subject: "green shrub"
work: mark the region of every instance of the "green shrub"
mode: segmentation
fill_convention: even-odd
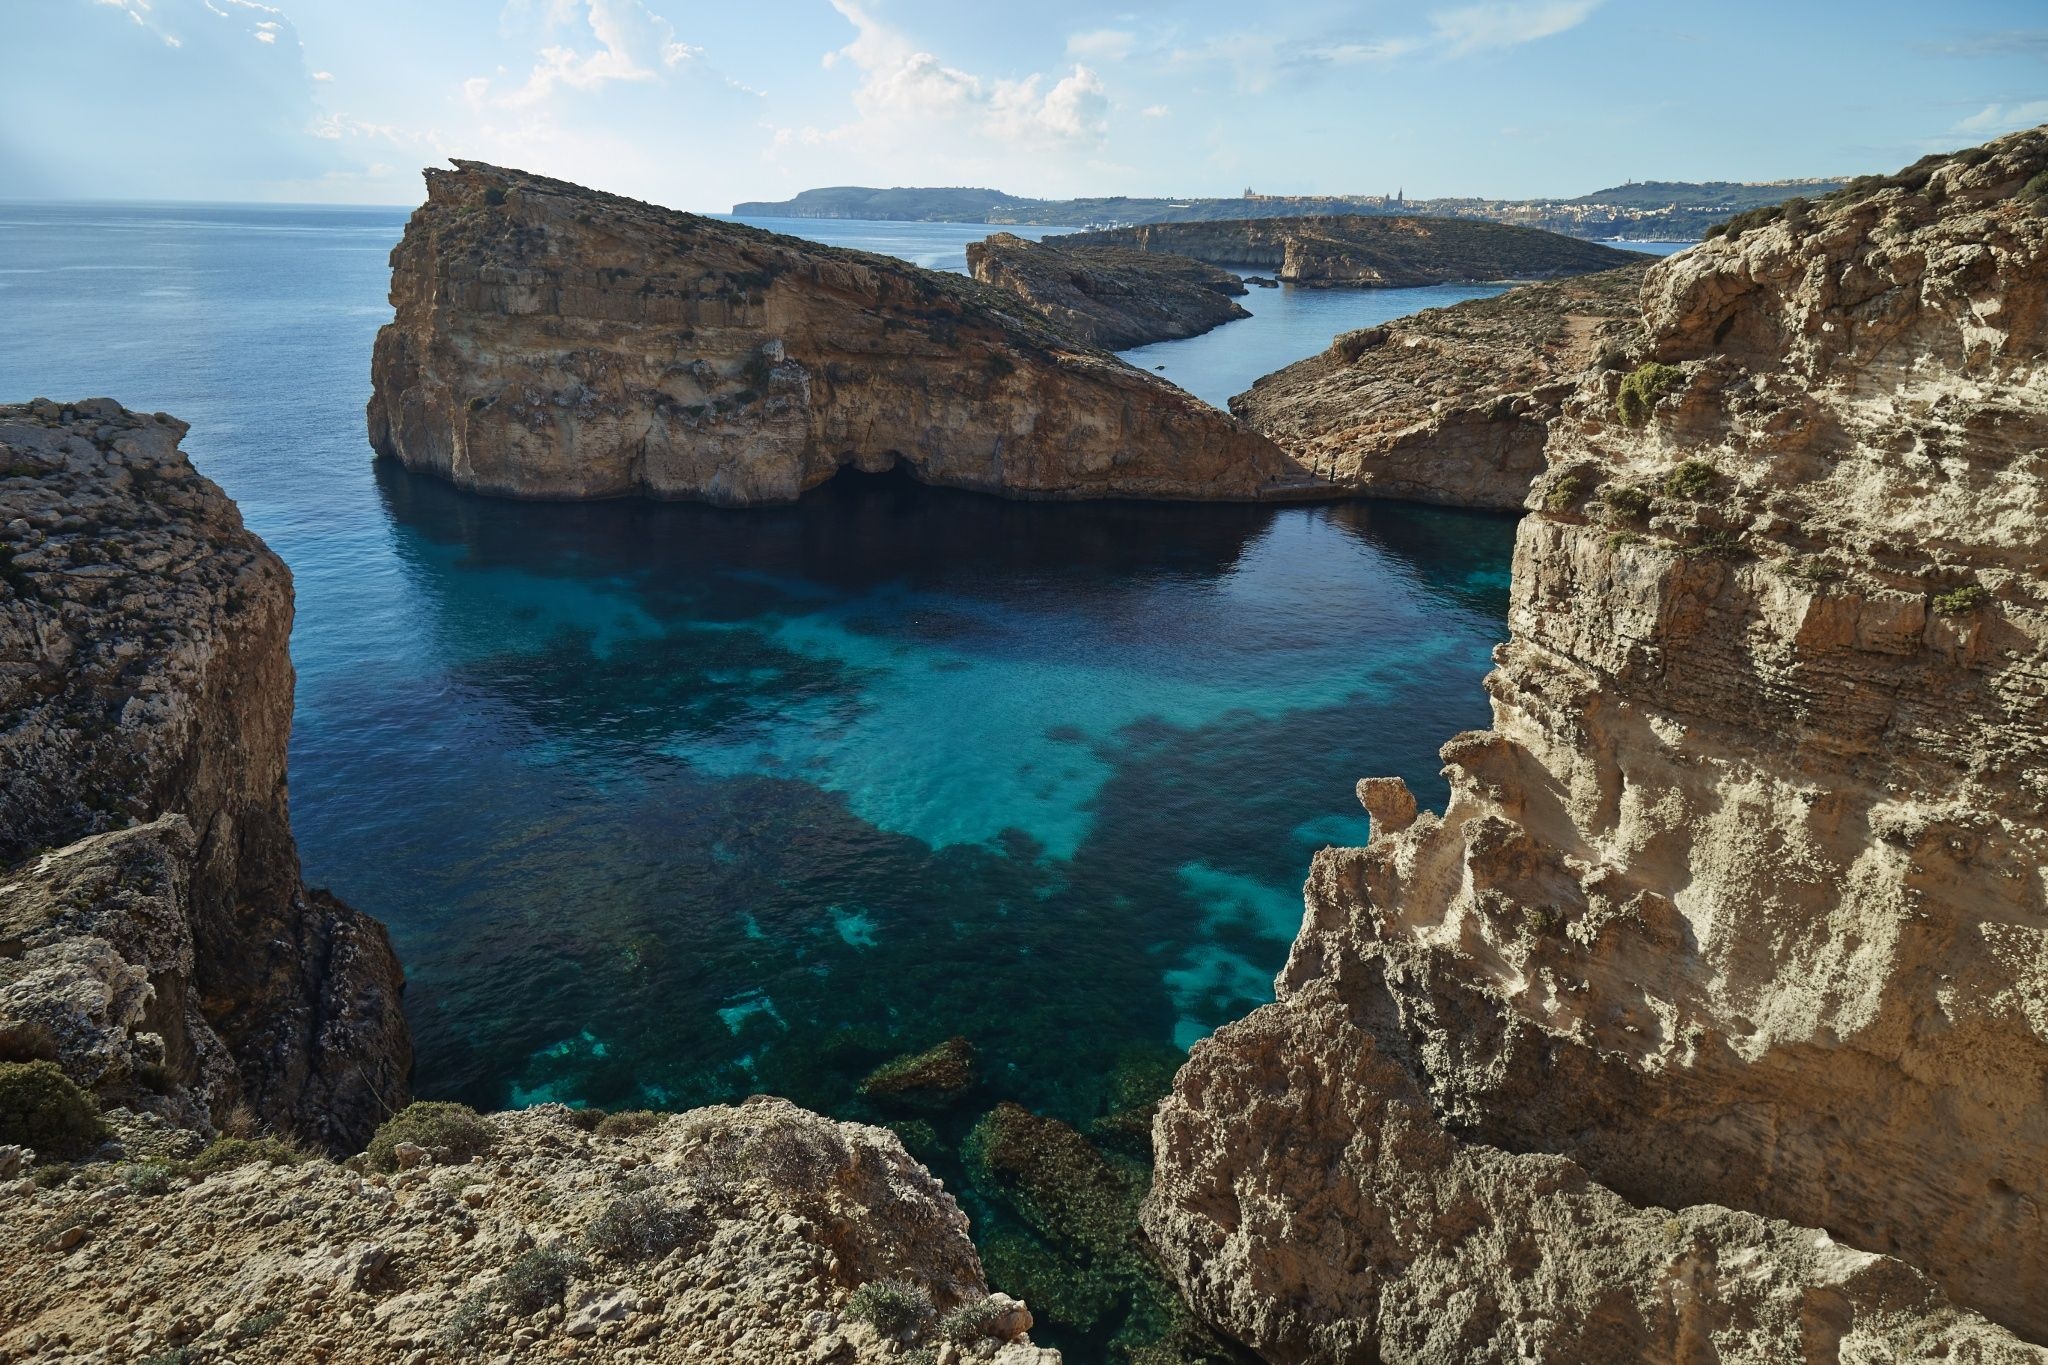
[[[961,1344],[971,1343],[991,1334],[991,1327],[1001,1312],[992,1299],[984,1298],[955,1309],[940,1320],[937,1332],[942,1339]]]
[[[2048,199],[2048,170],[2044,170],[2028,180],[2019,192],[2019,198],[2026,201],[2036,201]]]
[[[551,1244],[522,1252],[503,1270],[498,1287],[499,1296],[518,1316],[527,1316],[562,1302],[571,1280],[588,1270],[587,1262],[558,1244]]]
[[[1582,490],[1582,481],[1575,475],[1567,475],[1554,484],[1545,497],[1545,507],[1551,512],[1564,512],[1576,503]]]
[[[125,1164],[121,1170],[121,1179],[130,1192],[140,1197],[155,1197],[168,1192],[179,1169],[171,1163],[158,1158]]]
[[[490,1124],[469,1107],[453,1102],[417,1101],[395,1115],[377,1129],[365,1153],[371,1165],[386,1172],[397,1168],[395,1148],[408,1141],[430,1151],[445,1152],[448,1161],[465,1162],[490,1150],[497,1137]]]
[[[1643,542],[1644,538],[1641,534],[1628,530],[1618,530],[1609,534],[1605,541],[1605,546],[1611,551],[1625,546]]]
[[[608,1256],[621,1260],[655,1259],[701,1238],[706,1228],[702,1219],[692,1211],[670,1203],[652,1190],[627,1194],[607,1206],[588,1226],[583,1237],[590,1246]]]
[[[23,1063],[0,1063],[0,1143],[27,1146],[39,1155],[67,1159],[84,1156],[104,1138],[106,1132],[93,1101],[52,1062],[39,1060]]]
[[[257,1138],[219,1137],[186,1165],[192,1174],[203,1176],[258,1162],[276,1165],[296,1165],[310,1159],[306,1152],[292,1143],[275,1137],[267,1136]]]
[[[1744,557],[1748,552],[1737,533],[1725,530],[1716,530],[1705,534],[1695,543],[1682,549],[1679,553],[1688,558],[1699,558],[1706,557],[1732,559]]]
[[[1699,460],[1687,460],[1672,470],[1665,480],[1664,489],[1670,496],[1692,500],[1702,499],[1713,487],[1718,477],[1712,464]]]
[[[597,1136],[607,1138],[622,1138],[634,1136],[650,1131],[660,1125],[668,1116],[657,1111],[645,1110],[629,1110],[606,1115],[599,1122],[594,1130]]]
[[[1656,362],[1648,362],[1640,366],[1623,380],[1616,401],[1617,411],[1626,425],[1637,429],[1647,422],[1656,403],[1663,395],[1681,385],[1685,379],[1684,371],[1677,367]]]
[[[230,1332],[230,1340],[237,1342],[252,1342],[260,1339],[273,1329],[283,1323],[287,1315],[284,1310],[275,1309],[243,1317]]]
[[[1631,519],[1639,520],[1649,513],[1653,505],[1652,495],[1646,490],[1632,485],[1623,484],[1604,487],[1599,496],[1602,503],[1618,515]]]
[[[860,1286],[848,1299],[843,1313],[849,1318],[870,1323],[884,1335],[895,1336],[921,1325],[932,1317],[933,1309],[928,1293],[923,1288],[898,1281],[875,1281]]]
[[[1843,577],[1841,569],[1823,558],[1816,556],[1799,556],[1776,566],[1782,576],[1814,587]]]
[[[1987,604],[1990,600],[1990,593],[1979,584],[1967,584],[1933,595],[1932,605],[1935,612],[1942,615],[1960,615],[1972,612]]]
[[[493,1321],[494,1315],[489,1294],[476,1290],[459,1301],[437,1335],[441,1344],[459,1352],[477,1345]]]

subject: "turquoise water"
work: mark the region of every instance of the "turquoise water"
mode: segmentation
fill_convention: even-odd
[[[732,511],[668,504],[533,505],[479,499],[371,462],[362,427],[369,356],[401,210],[0,206],[0,399],[106,394],[192,422],[187,448],[294,570],[298,594],[292,812],[308,875],[389,924],[408,971],[419,1093],[491,1106],[558,1099],[609,1106],[679,1106],[771,1090],[837,1113],[869,1115],[854,1086],[880,1060],[963,1033],[980,1049],[986,1082],[924,1145],[986,1231],[1013,1226],[952,1155],[966,1124],[1004,1098],[1083,1124],[1117,1107],[1119,1078],[1165,1067],[1199,1036],[1266,1000],[1300,916],[1299,888],[1314,848],[1366,838],[1353,780],[1397,773],[1438,801],[1437,746],[1487,717],[1479,681],[1504,627],[1510,520],[1369,503],[1289,508],[1016,504],[880,478],[845,478],[788,508]],[[1257,290],[1250,302],[1288,327],[1241,324],[1153,353],[1232,392],[1347,327],[1441,298],[1441,291],[1287,297]],[[802,224],[939,262],[982,230],[944,225]]]

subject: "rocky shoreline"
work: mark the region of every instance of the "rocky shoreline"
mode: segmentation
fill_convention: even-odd
[[[1081,344],[1105,350],[1119,350],[1202,334],[1224,323],[1251,315],[1233,299],[1249,291],[1235,273],[1184,257],[1112,247],[1069,247],[1056,237],[1035,243],[1003,232],[967,247],[968,270],[977,282],[1014,294],[1052,325]]]
[[[1637,259],[1634,253],[1542,230],[1453,218],[1355,215],[1156,224],[1074,233],[1058,238],[1064,248],[1110,248],[1171,254],[1235,268],[1272,272],[1280,282],[1304,286],[1393,288],[1476,281],[1548,279],[1615,269]]]

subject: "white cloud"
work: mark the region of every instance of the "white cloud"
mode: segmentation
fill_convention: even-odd
[[[464,83],[464,93],[472,104],[495,103],[510,108],[532,107],[549,101],[560,87],[589,92],[612,82],[647,82],[701,54],[702,50],[679,41],[671,24],[636,0],[583,0],[581,20],[596,43],[594,50],[556,43],[540,49],[537,62],[522,85],[501,95],[493,95],[488,78],[472,78]],[[572,24],[578,21],[576,0],[555,0],[547,13],[550,29]]]
[[[315,71],[311,73],[311,79],[317,82],[332,82],[334,78],[331,72],[323,71]]]
[[[1067,39],[1066,50],[1068,57],[1081,61],[1121,62],[1129,56],[1135,43],[1135,34],[1126,30],[1101,29],[1073,34]]]
[[[829,134],[841,140],[871,140],[914,130],[922,135],[934,128],[970,132],[1016,146],[1041,147],[1063,143],[1098,145],[1107,134],[1108,93],[1096,72],[1081,64],[1048,86],[1040,73],[1020,79],[987,79],[946,65],[934,54],[917,49],[906,36],[874,19],[851,0],[830,0],[834,6],[856,29],[854,40],[824,58],[827,67],[846,61],[862,73],[853,98],[861,119]]]
[[[2048,99],[2011,104],[1992,104],[1955,124],[1955,131],[1987,138],[2002,135],[2048,122]]]
[[[1163,104],[1153,104],[1145,107],[1141,112],[1143,117],[1150,119],[1158,119],[1166,117],[1170,114],[1170,106]]]
[[[1443,44],[1449,56],[1457,56],[1478,51],[1516,46],[1562,33],[1585,22],[1602,0],[1494,0],[1430,15],[1435,39]]]

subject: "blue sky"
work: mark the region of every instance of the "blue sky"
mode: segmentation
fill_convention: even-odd
[[[0,88],[0,197],[158,198],[416,203],[420,167],[454,155],[499,161],[686,208],[711,211],[823,184],[983,184],[1022,194],[1235,194],[1249,185],[1265,192],[1570,195],[1631,179],[1764,179],[1880,170],[2048,119],[2048,7],[2039,0],[1859,0],[1448,0],[1444,3],[1183,3],[990,5],[941,0],[282,0],[6,0],[0,12],[9,75]]]

